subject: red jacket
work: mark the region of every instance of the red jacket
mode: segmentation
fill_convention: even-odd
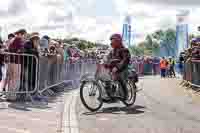
[[[9,46],[9,48],[8,48],[10,52],[14,52],[15,53],[24,48],[23,47],[24,42],[21,38],[17,37],[16,36]]]

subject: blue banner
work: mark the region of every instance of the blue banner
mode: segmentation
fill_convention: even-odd
[[[188,38],[188,24],[180,24],[182,25],[177,25],[176,28],[176,49],[177,47],[176,51],[178,57],[179,55],[179,54],[189,47]]]

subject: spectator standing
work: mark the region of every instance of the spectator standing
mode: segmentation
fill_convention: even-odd
[[[50,53],[48,57],[48,68],[50,72],[49,81],[48,85],[49,84],[51,85],[54,84],[54,82],[55,82],[57,77],[54,75],[56,75],[57,63],[57,53],[55,45],[55,42],[51,42],[49,46],[49,51]]]
[[[50,37],[46,35],[42,37],[40,41],[40,48],[42,49],[46,49],[47,51],[50,41]]]
[[[64,49],[63,49],[61,41],[57,42],[56,41],[55,45],[57,53],[57,59],[59,64],[63,64],[64,60]]]
[[[57,70],[58,78],[59,78],[64,75],[61,74],[63,74],[62,72],[63,68],[64,58],[64,50],[62,46],[62,42],[61,41],[57,41],[59,42],[56,42],[55,47],[56,47],[57,55],[56,54],[57,58]]]
[[[49,45],[50,41],[50,37],[46,35],[44,36],[40,39],[40,52],[42,52],[43,56],[47,56]]]
[[[8,66],[8,75],[9,79],[8,82],[8,86],[9,90],[7,91],[17,91],[14,89],[19,88],[20,88],[21,84],[23,84],[21,78],[23,77],[23,73],[21,72],[22,68],[21,61],[20,63],[21,56],[15,55],[11,56],[10,57],[9,62],[11,63]],[[15,36],[11,41],[8,47],[8,51],[12,53],[18,53],[23,51],[23,47],[27,36],[27,33],[25,29],[21,29],[16,32],[15,31]],[[8,100],[15,100],[16,98],[16,96],[10,95],[9,97],[8,95]]]
[[[1,56],[0,61],[0,82],[2,79],[2,75],[3,77],[1,69],[3,66],[3,58],[2,57],[4,56]],[[0,37],[0,48],[1,52],[3,48],[3,42]]]
[[[167,63],[165,57],[163,57],[160,62],[160,66],[161,74],[161,78],[165,78],[166,76]]]
[[[15,37],[16,36],[12,33],[11,32],[8,36],[8,39],[5,43],[5,48],[8,49],[9,47],[9,46]]]
[[[66,63],[69,59],[69,52],[67,46],[64,46],[64,60]]]
[[[25,29],[21,29],[16,32],[15,33],[15,37],[8,47],[10,53],[11,52],[16,53],[21,51],[23,48],[23,46],[25,42],[27,35],[27,33]]]
[[[159,74],[159,67],[160,59],[158,57],[154,57],[153,60],[153,69],[154,75]]]
[[[172,78],[172,74],[175,78],[176,77],[175,70],[175,61],[174,57],[170,57],[172,58],[169,58],[169,74]]]
[[[3,61],[4,63],[4,58],[3,54],[1,55],[0,56],[0,81],[4,80],[3,79],[3,69],[2,69],[4,65]],[[3,42],[0,38],[0,50],[3,51],[2,48],[3,50]],[[4,92],[6,90],[4,89],[3,89]],[[0,89],[2,90],[2,88]]]
[[[24,70],[24,74],[22,80],[23,78],[23,83],[29,84],[28,85],[28,89],[27,87],[26,89],[24,84],[20,84],[23,86],[19,87],[24,91],[33,91],[35,89],[36,85],[36,81],[37,77],[36,78],[37,72],[36,68],[38,68],[37,59],[34,59],[36,58],[34,57],[39,58],[39,46],[40,40],[39,33],[35,32],[33,32],[32,34],[31,32],[30,38],[24,45],[24,53],[31,55],[34,55],[32,56],[24,57],[23,66]],[[24,76],[27,75],[28,75],[28,77]],[[26,83],[27,82],[29,83]]]
[[[7,68],[8,70],[8,65],[3,63],[4,59],[4,55],[1,55],[1,62],[0,62],[2,66],[1,67],[1,72],[0,70],[1,76],[1,82],[0,87],[1,89],[0,90],[3,90],[5,93],[6,89],[6,86],[8,82],[8,81],[7,77],[8,79],[7,72],[8,74]],[[15,35],[11,33],[8,35],[8,39],[5,43],[4,47],[2,48],[5,48],[4,50],[2,49],[3,52],[6,48],[7,50],[8,48],[8,47],[12,40],[15,36]]]
[[[182,76],[183,74],[183,69],[184,65],[183,67],[184,61],[184,53],[182,52],[179,57],[179,71]]]

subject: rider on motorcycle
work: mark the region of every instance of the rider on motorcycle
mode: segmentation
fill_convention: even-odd
[[[107,57],[108,63],[110,59],[111,60],[119,60],[114,62],[111,61],[111,65],[110,63],[111,69],[110,68],[112,75],[114,75],[115,78],[114,79],[118,81],[121,85],[124,92],[124,100],[126,100],[128,95],[126,84],[126,79],[128,75],[128,67],[131,56],[129,50],[123,46],[122,39],[121,35],[119,34],[113,34],[110,38],[111,42],[112,50]],[[110,88],[109,81],[106,85],[106,91],[108,92],[108,91]],[[109,92],[108,95],[112,95],[113,94],[109,94]]]

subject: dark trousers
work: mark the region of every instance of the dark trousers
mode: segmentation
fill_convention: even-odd
[[[36,72],[36,67],[40,68],[39,67],[38,65],[37,67],[36,61],[34,59],[30,58],[29,61],[31,63],[27,64],[29,63],[25,63],[21,64],[21,68],[20,81],[20,87],[19,91],[33,91],[35,88],[37,84],[35,83],[37,83],[36,78],[37,78],[36,75],[38,72]]]
[[[122,88],[121,88],[123,92],[125,97],[123,98],[126,98],[128,94],[127,85],[126,84],[126,80],[125,71],[123,74],[123,72],[119,74],[116,79],[118,80],[116,81],[118,81]],[[109,81],[107,82],[106,83],[106,87],[105,88],[107,93],[109,97],[112,96],[113,93],[115,93],[115,90],[111,85]]]
[[[128,97],[127,85],[126,84],[126,80],[125,80],[121,78],[118,80],[121,85],[123,91],[126,99],[127,95]]]
[[[176,76],[174,66],[170,66],[169,73],[171,77],[173,74],[174,78]]]
[[[166,69],[163,69],[162,67],[161,72],[161,77],[166,77]]]
[[[1,63],[0,66],[0,81],[1,81],[3,76],[2,69],[3,65]]]

